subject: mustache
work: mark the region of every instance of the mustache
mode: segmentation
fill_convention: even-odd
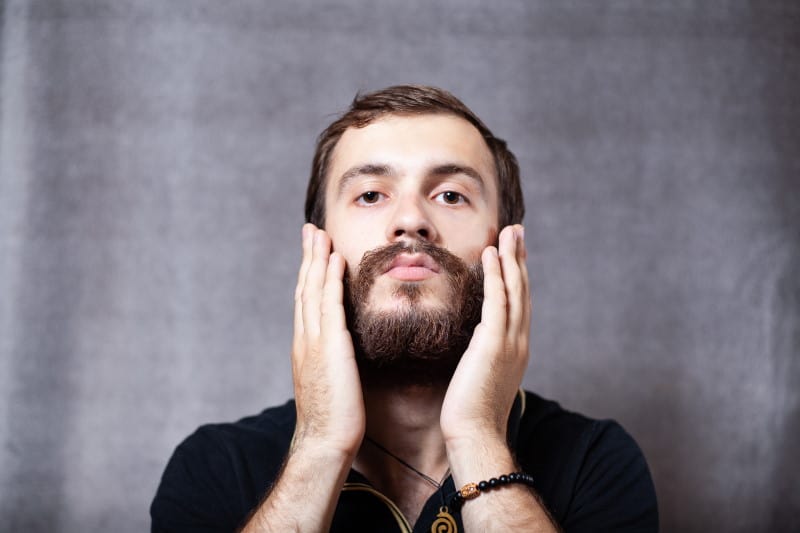
[[[401,241],[374,249],[365,253],[358,265],[358,278],[374,279],[379,275],[386,271],[397,256],[403,254],[425,254],[432,258],[442,270],[450,274],[462,272],[468,268],[465,262],[457,256],[445,249],[426,241]]]

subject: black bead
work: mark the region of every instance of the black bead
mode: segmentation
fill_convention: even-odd
[[[480,481],[477,485],[479,490],[481,491],[485,491],[488,487],[489,486],[487,481]]]
[[[488,482],[489,486],[492,488],[496,487],[498,485],[498,481],[497,478],[491,478]]]
[[[520,480],[520,475],[517,473],[516,472],[509,474],[508,477],[511,482],[516,482]]]
[[[509,479],[507,475],[501,475],[499,478],[499,483],[502,485],[508,484],[509,483]]]

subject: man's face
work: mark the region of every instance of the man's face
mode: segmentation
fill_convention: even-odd
[[[462,118],[442,113],[417,116],[387,116],[363,128],[351,128],[345,131],[334,150],[325,192],[326,230],[333,241],[333,249],[342,254],[347,263],[349,275],[354,276],[359,263],[366,252],[394,243],[424,241],[445,249],[470,265],[479,264],[482,250],[496,241],[498,233],[498,196],[496,172],[492,155],[477,129]],[[377,273],[365,306],[373,312],[400,312],[409,305],[409,292],[398,288],[416,287],[415,305],[424,310],[443,309],[451,303],[452,293],[445,273],[426,253],[405,253],[398,256],[386,272]]]
[[[361,129],[346,130],[334,152],[326,192],[326,229],[332,240],[334,249],[343,255],[348,265],[346,306],[363,380],[384,385],[411,385],[448,383],[480,319],[482,295],[481,250],[497,241],[497,188],[492,156],[477,130],[465,120],[447,114],[409,117],[390,116]]]

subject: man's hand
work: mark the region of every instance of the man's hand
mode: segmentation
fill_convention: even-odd
[[[523,229],[520,224],[503,228],[499,237],[499,250],[491,246],[484,250],[481,258],[484,272],[484,297],[481,322],[476,328],[467,350],[461,360],[451,381],[445,398],[440,421],[446,443],[473,442],[478,437],[481,441],[492,440],[498,443],[505,443],[508,417],[527,365],[529,340],[530,302]]]
[[[297,418],[294,447],[321,446],[354,457],[361,443],[365,429],[365,413],[362,391],[351,336],[347,329],[343,305],[343,277],[346,263],[341,255],[331,251],[331,242],[326,232],[309,223],[303,227],[303,257],[295,293],[294,332],[292,359]]]
[[[325,232],[307,223],[303,228],[303,256],[295,296],[294,332],[292,359],[297,419],[293,442],[281,474],[267,497],[255,511],[242,531],[248,533],[299,531],[325,531],[329,529],[341,489],[363,438],[365,427],[364,401],[351,337],[347,329],[343,304],[343,280],[345,261],[339,253],[331,253],[331,240]]]
[[[482,252],[484,275],[484,299],[481,319],[449,385],[441,412],[440,422],[451,470],[456,487],[485,480],[518,470],[508,445],[506,434],[509,414],[526,368],[528,359],[530,308],[531,308],[522,225],[505,227],[499,235],[499,251],[491,246]],[[507,530],[551,533],[557,531],[546,510],[531,490],[523,485],[509,485],[501,489],[488,492],[464,505],[461,516],[467,531]]]

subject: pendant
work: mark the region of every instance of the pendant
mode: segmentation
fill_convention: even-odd
[[[438,514],[431,527],[431,533],[457,533],[458,531],[455,521],[446,505],[440,508],[440,509]]]

